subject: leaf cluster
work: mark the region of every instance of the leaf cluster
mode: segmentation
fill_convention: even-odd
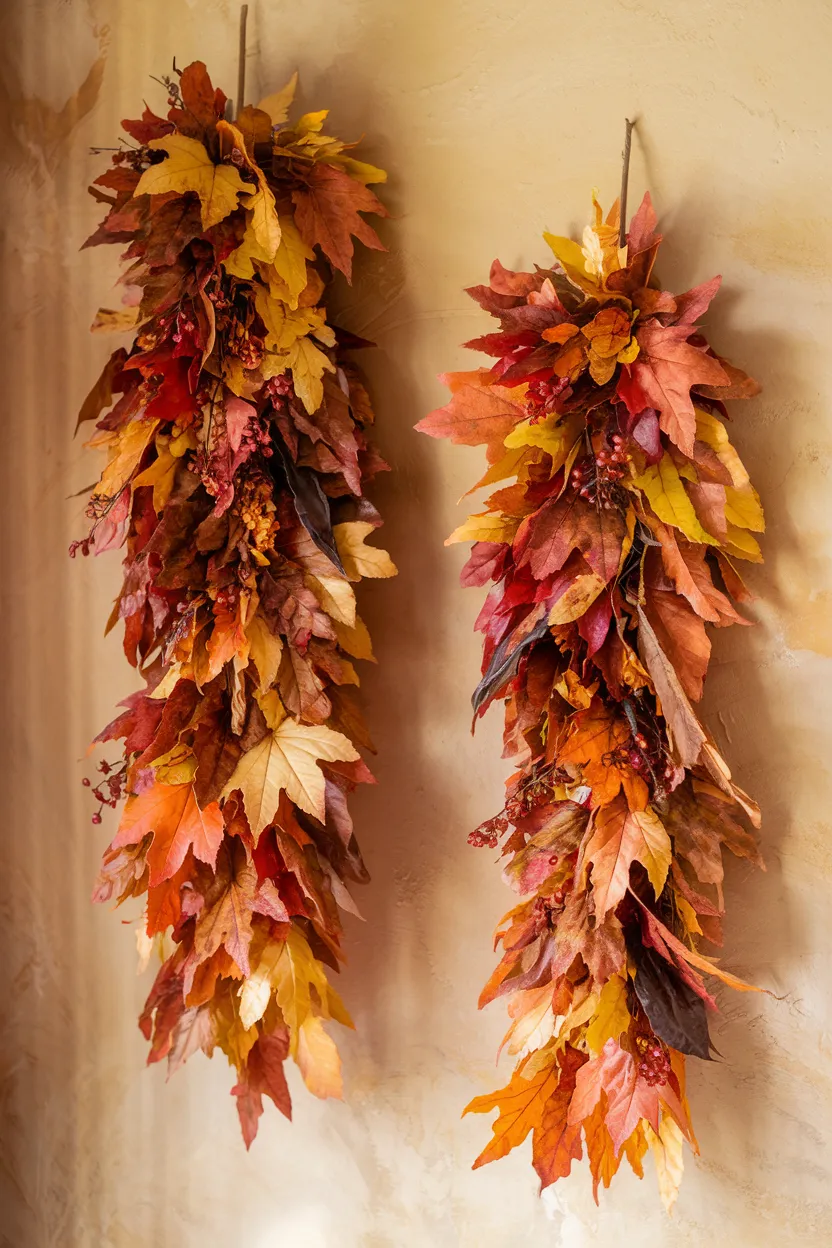
[[[639,1176],[647,1147],[653,1150],[664,1203],[673,1205],[681,1176],[683,1138],[696,1148],[684,1091],[684,1055],[711,1056],[707,1014],[717,1008],[707,980],[747,987],[698,949],[702,941],[721,946],[723,848],[763,865],[746,820],[759,827],[759,808],[737,785],[697,712],[712,648],[708,626],[746,625],[738,605],[750,600],[736,562],[762,558],[755,535],[765,528],[760,502],[726,430],[726,400],[751,397],[759,387],[709,346],[698,323],[719,287],[719,277],[678,296],[660,288],[653,271],[661,240],[648,194],[620,246],[618,204],[605,217],[598,203],[581,242],[546,234],[555,262],[532,273],[509,271],[495,260],[488,283],[468,292],[500,327],[467,345],[492,357],[492,367],[445,376],[453,397],[417,427],[428,435],[486,448],[487,470],[474,488],[490,487],[485,509],[471,516],[448,540],[475,543],[461,576],[464,586],[492,585],[475,626],[484,636],[482,678],[472,700],[477,717],[497,698],[505,705],[504,755],[514,763],[503,811],[472,833],[471,843],[501,848],[506,879],[525,899],[502,920],[496,937],[504,953],[482,995],[481,1005],[505,995],[512,1020],[505,1042],[519,1061],[509,1086],[468,1106],[477,1113],[499,1108],[493,1139],[475,1165],[503,1155],[533,1132],[533,1162],[544,1186],[565,1175],[587,1149],[596,1197],[625,1157]]]
[[[247,1146],[256,1134],[264,1094],[288,1117],[292,1111],[282,1063],[292,1056],[315,1096],[341,1096],[340,1059],[325,1022],[352,1023],[326,972],[341,965],[341,910],[357,912],[348,887],[367,879],[346,802],[356,784],[373,781],[359,751],[373,748],[358,702],[356,661],[373,659],[369,635],[357,612],[354,585],[364,577],[390,577],[396,570],[387,553],[365,542],[382,521],[365,494],[366,484],[386,466],[368,439],[373,410],[359,372],[344,351],[362,343],[329,324],[324,294],[333,269],[350,278],[355,237],[372,249],[382,245],[363,214],[387,215],[368,185],[386,175],[352,156],[352,146],[324,134],[325,111],[287,120],[295,83],[229,122],[223,96],[197,61],[170,85],[169,112],[122,123],[130,139],[90,189],[107,213],[87,245],[112,242],[123,248],[123,308],[99,312],[94,329],[132,332],[130,345],[116,348],[82,408],[80,422],[96,422],[89,445],[106,451],[107,463],[87,507],[91,531],[70,553],[124,550],[123,581],[108,627],[123,627],[125,653],[144,681],[96,741],[119,743],[122,753],[96,792],[104,805],[127,801],[94,889],[98,901],[144,900],[139,945],[162,960],[139,1024],[150,1043],[149,1059],[176,1069],[192,1052],[222,1050],[238,1073],[234,1090]]]

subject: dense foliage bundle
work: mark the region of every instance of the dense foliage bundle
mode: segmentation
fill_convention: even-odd
[[[496,934],[504,955],[481,996],[481,1005],[510,993],[511,1026],[504,1042],[519,1061],[509,1086],[470,1103],[476,1113],[499,1109],[492,1140],[474,1165],[500,1158],[533,1132],[533,1163],[544,1187],[567,1174],[586,1146],[595,1187],[609,1184],[624,1155],[639,1177],[648,1145],[653,1150],[663,1199],[671,1207],[681,1178],[683,1138],[697,1149],[685,1096],[684,1054],[709,1059],[708,1011],[717,1008],[705,976],[747,988],[698,949],[700,940],[721,945],[723,846],[761,865],[755,840],[741,820],[759,826],[759,808],[738,787],[693,706],[702,695],[711,646],[706,625],[747,624],[732,603],[749,599],[734,562],[762,558],[754,534],[765,527],[760,503],[725,429],[723,400],[754,396],[759,387],[710,348],[696,325],[719,287],[718,277],[678,297],[659,288],[652,275],[661,236],[647,195],[622,237],[616,204],[605,220],[598,204],[581,243],[546,234],[557,264],[533,273],[511,273],[495,261],[489,283],[467,292],[501,323],[498,331],[466,344],[497,358],[492,369],[445,376],[454,397],[420,423],[421,431],[465,445],[486,444],[489,467],[477,487],[504,482],[449,540],[476,542],[461,577],[467,587],[494,582],[476,624],[485,637],[482,679],[472,700],[478,716],[498,696],[505,701],[505,756],[515,763],[503,811],[472,833],[472,844],[501,848],[505,878],[525,899],[503,919]]]
[[[357,748],[373,748],[354,693],[359,681],[352,659],[372,659],[370,639],[356,609],[353,582],[395,574],[389,556],[364,541],[381,522],[363,487],[384,464],[366,438],[373,413],[359,374],[341,351],[362,342],[328,325],[322,300],[331,265],[350,278],[354,236],[373,249],[382,245],[361,213],[387,214],[367,184],[384,180],[385,173],[350,156],[349,146],[322,133],[325,111],[285,124],[295,84],[228,122],[224,97],[197,62],[167,83],[169,112],[122,123],[130,139],[91,189],[109,212],[89,243],[125,244],[127,310],[99,312],[98,328],[137,328],[131,348],[115,350],[80,415],[98,424],[90,445],[107,449],[108,463],[87,507],[92,531],[70,551],[96,554],[125,544],[124,581],[109,623],[124,622],[124,652],[146,682],[96,741],[124,741],[121,760],[101,763],[95,795],[102,807],[127,801],[95,888],[96,901],[147,896],[141,941],[156,943],[164,959],[140,1020],[154,1062],[166,1058],[172,1071],[195,1051],[221,1049],[238,1072],[234,1093],[247,1146],[255,1136],[265,1094],[289,1117],[291,1108],[282,1062],[291,1054],[314,1095],[341,1094],[340,1060],[324,1020],[352,1024],[323,967],[340,966],[340,908],[355,909],[346,884],[367,879],[345,800],[356,784],[373,780]]]

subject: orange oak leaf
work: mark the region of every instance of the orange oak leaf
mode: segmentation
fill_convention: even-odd
[[[529,1132],[541,1125],[547,1101],[556,1091],[561,1074],[556,1061],[553,1065],[545,1067],[530,1080],[515,1072],[508,1086],[494,1093],[474,1098],[463,1112],[485,1113],[497,1108],[500,1114],[493,1125],[493,1138],[473,1164],[474,1169],[505,1156],[512,1149],[524,1141]]]
[[[544,1188],[570,1173],[572,1160],[580,1160],[582,1156],[581,1135],[581,1124],[568,1122],[568,1109],[575,1087],[576,1075],[587,1059],[586,1055],[568,1044],[559,1060],[561,1071],[557,1088],[544,1105],[540,1125],[535,1128],[533,1136],[533,1165]]]
[[[156,783],[145,792],[128,800],[117,834],[112,844],[116,848],[135,843],[151,832],[154,836],[147,853],[151,887],[171,878],[181,866],[190,846],[196,858],[214,867],[224,830],[222,814],[218,803],[214,802],[200,810],[190,783],[173,785]]]
[[[595,573],[606,583],[614,577],[618,569],[626,527],[624,516],[618,511],[599,510],[580,499],[575,492],[571,491],[550,502],[522,521],[514,541],[514,553],[518,566],[529,565],[536,579],[541,580],[562,568],[571,551],[578,550]]]
[[[692,456],[696,429],[696,418],[690,392],[692,387],[704,384],[717,387],[729,385],[728,375],[716,359],[687,341],[693,331],[690,325],[664,326],[652,319],[639,327],[636,334],[640,349],[639,357],[629,366],[649,405],[658,410],[661,427],[684,454]]]
[[[316,164],[309,170],[306,188],[292,191],[292,198],[296,208],[295,221],[303,240],[311,247],[320,246],[327,258],[351,280],[354,249],[352,235],[371,249],[385,250],[373,227],[358,214],[365,212],[384,217],[388,215],[386,208],[364,184],[330,164]]]
[[[590,838],[584,850],[585,863],[592,865],[592,893],[595,912],[599,922],[622,901],[629,884],[630,868],[634,862],[640,862],[645,868],[657,898],[662,892],[671,862],[672,852],[670,839],[660,819],[651,809],[631,812],[623,795],[619,796],[610,804],[595,810]]]
[[[417,424],[416,429],[434,438],[446,438],[458,445],[476,446],[497,439],[500,443],[523,417],[523,410],[517,403],[506,397],[498,390],[483,384],[482,378],[488,374],[459,374],[464,380],[462,385],[454,389],[450,403],[433,411]],[[456,375],[446,374],[439,378],[448,385]]]

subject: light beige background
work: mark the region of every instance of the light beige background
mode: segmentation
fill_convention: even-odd
[[[80,782],[85,744],[135,684],[115,639],[100,636],[119,575],[117,557],[70,564],[65,546],[82,531],[82,502],[67,498],[95,478],[91,456],[71,439],[75,412],[110,345],[85,333],[98,305],[111,303],[116,254],[77,251],[98,216],[84,189],[101,164],[87,149],[115,142],[119,118],[164,95],[148,76],[201,57],[231,94],[236,74],[236,5],[208,0],[16,0],[3,17],[3,404],[2,559],[3,907],[3,1244],[15,1248],[518,1248],[522,1245],[763,1248],[832,1244],[832,1069],[830,691],[832,584],[830,284],[832,280],[830,10],[825,0],[513,0],[310,0],[251,4],[249,96],[276,88],[299,65],[305,106],[330,107],[338,134],[367,136],[366,155],[390,169],[388,255],[362,254],[357,287],[340,292],[345,323],[379,343],[366,360],[380,415],[378,438],[396,470],[375,492],[401,576],[363,591],[380,663],[365,680],[380,785],[354,803],[373,882],[361,896],[367,924],[349,920],[345,993],[359,1030],[344,1040],[347,1104],[320,1104],[297,1089],[294,1126],[268,1109],[250,1156],[240,1141],[227,1067],[198,1056],[166,1086],[162,1069],[147,1070],[135,1020],[149,983],[136,977],[132,914],[93,909],[87,901],[97,859],[113,825],[95,829]],[[478,471],[478,454],[418,438],[410,426],[443,398],[435,374],[473,361],[457,344],[489,327],[461,287],[484,280],[495,254],[510,266],[547,260],[541,231],[582,226],[594,183],[608,203],[617,191],[623,118],[640,116],[631,177],[634,199],[649,185],[668,233],[660,271],[673,290],[723,272],[726,288],[707,318],[713,343],[763,380],[764,397],[736,411],[735,438],[764,497],[770,521],[766,568],[753,571],[760,628],[717,637],[707,710],[741,782],[763,802],[768,875],[731,867],[727,943],[732,968],[773,989],[782,1000],[727,997],[714,1033],[723,1061],[692,1066],[690,1085],[703,1159],[692,1159],[674,1220],[661,1213],[651,1172],[642,1184],[623,1174],[595,1209],[583,1169],[540,1203],[526,1148],[478,1173],[468,1167],[489,1133],[486,1119],[458,1116],[469,1097],[494,1086],[493,1056],[505,1021],[499,1005],[478,1016],[475,997],[492,964],[490,932],[511,899],[487,853],[466,846],[467,831],[498,807],[503,777],[496,712],[472,741],[467,700],[479,667],[472,627],[480,596],[455,584],[464,551],[442,549],[442,538],[461,518],[454,504]]]

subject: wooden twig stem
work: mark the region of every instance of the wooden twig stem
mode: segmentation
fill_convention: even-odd
[[[620,197],[620,217],[619,246],[623,247],[626,242],[627,224],[627,205],[629,170],[631,147],[631,138],[636,122],[625,118],[625,141],[622,156],[623,161]]]
[[[246,56],[246,37],[248,5],[243,3],[240,10],[239,27],[239,42],[237,88],[236,113],[238,117],[245,104]]]

